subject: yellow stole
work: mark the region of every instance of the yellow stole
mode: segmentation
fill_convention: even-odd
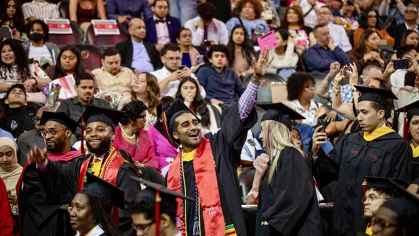
[[[363,138],[367,141],[371,141],[386,134],[390,133],[395,132],[394,130],[385,126],[378,128],[374,130],[371,132],[364,132]]]
[[[413,158],[415,158],[419,157],[419,146],[415,148],[412,142],[410,145],[413,151]]]
[[[365,232],[366,234],[371,236],[373,233],[373,228],[369,222]]]

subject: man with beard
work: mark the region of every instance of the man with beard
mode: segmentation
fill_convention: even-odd
[[[94,91],[94,80],[91,74],[85,73],[79,73],[75,79],[75,85],[74,87],[77,93],[76,97],[63,100],[58,108],[57,112],[63,112],[68,115],[71,119],[76,120],[80,118],[82,113],[86,110],[87,107],[91,105],[99,107],[107,108],[111,109],[109,102],[103,99],[93,97]],[[75,133],[78,140],[80,139],[81,129],[80,125]]]
[[[46,153],[36,146],[28,155],[28,161],[37,163],[39,170],[40,181],[47,200],[52,203],[69,204],[73,198],[79,191],[83,189],[86,177],[86,172],[93,174],[115,185],[124,191],[125,201],[126,205],[135,198],[141,189],[141,185],[130,177],[139,178],[131,165],[112,147],[112,143],[115,137],[115,126],[123,116],[124,112],[92,106],[89,106],[84,113],[80,121],[86,121],[86,144],[89,150],[92,154],[82,156],[71,162],[62,165],[59,163],[46,158]],[[124,233],[126,235],[130,235],[132,231],[130,214],[123,209],[114,208],[113,218],[115,222]]]
[[[17,192],[21,232],[21,236],[32,235],[41,235],[52,236],[57,235],[61,236],[68,235],[75,235],[69,224],[68,213],[59,209],[64,205],[59,203],[53,204],[47,203],[44,199],[41,192],[37,167],[29,161],[25,165],[17,185]],[[59,112],[50,112],[44,111],[39,124],[45,129],[41,132],[46,144],[46,148],[42,149],[48,159],[56,162],[60,164],[70,161],[82,155],[79,151],[72,149],[70,144],[72,133],[76,130],[78,123],[68,117],[65,113]],[[41,150],[38,146],[37,149]]]

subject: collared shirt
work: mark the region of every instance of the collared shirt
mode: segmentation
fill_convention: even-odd
[[[107,4],[106,5],[106,14],[108,18],[108,19],[112,19],[117,20],[118,16],[129,15],[133,18],[142,18],[142,14],[143,14],[145,18],[149,18],[153,17],[153,13],[147,0],[109,0]]]
[[[207,28],[207,40],[211,41],[212,39],[215,43],[216,44],[220,44],[227,45],[229,40],[228,35],[229,35],[225,24],[221,21],[217,19],[213,18],[211,22]],[[196,27],[201,19],[199,16],[185,22],[185,28],[187,28],[191,31],[192,35],[192,44],[195,46],[200,46],[202,43],[204,39],[204,29],[199,28]]]
[[[341,86],[341,95],[342,103],[352,103],[353,97],[352,89],[350,85],[351,84],[346,84]],[[329,100],[332,101],[333,93],[333,88],[331,87],[328,92],[329,92]]]
[[[131,87],[132,83],[136,77],[132,70],[128,68],[121,66],[119,74],[113,75],[110,73],[103,67],[93,70],[92,73],[95,77],[97,81],[99,90],[105,90],[117,92],[124,96],[128,96],[131,95]]]
[[[157,44],[166,44],[170,43],[170,40],[168,28],[166,23],[160,22],[156,24],[155,23],[157,38]],[[155,16],[153,16],[153,19],[156,20],[166,20],[166,17],[162,18],[164,19],[159,19]]]
[[[131,67],[138,69],[141,72],[150,72],[154,71],[154,68],[150,58],[146,49],[143,42],[136,42],[132,40],[133,46],[133,55]]]
[[[256,19],[252,21],[241,18],[242,22],[246,29],[249,36],[250,37],[252,37],[252,31],[255,30],[260,31],[264,33],[268,33],[270,29],[266,22],[266,21],[260,19]],[[226,27],[228,31],[228,35],[230,35],[232,30],[236,25],[240,25],[240,22],[238,18],[236,17],[231,17],[226,23]]]
[[[305,26],[307,26],[313,28],[318,24],[317,18],[317,14],[315,10],[313,8],[304,18],[304,22]],[[307,2],[309,1],[305,0],[301,0],[301,1],[299,5],[303,12],[303,16],[304,15],[312,8],[312,5]],[[319,1],[316,1],[315,5],[319,8],[325,5],[324,3],[320,3]]]
[[[415,28],[413,29],[412,29],[408,26],[406,22],[405,23],[406,29],[409,30],[409,29],[412,30],[417,31],[415,32],[419,33],[419,29],[417,24],[415,24]]]
[[[26,19],[32,16],[39,20],[50,19],[60,19],[60,17],[57,5],[52,3],[49,3],[45,1],[44,3],[40,3],[33,1],[31,2],[23,3],[22,8],[25,20]]]
[[[345,52],[352,50],[352,47],[349,41],[349,39],[344,28],[340,25],[334,24],[331,22],[329,22],[328,26],[330,35],[334,40],[334,46],[338,46]]]
[[[317,125],[317,119],[315,116],[316,113],[318,108],[322,106],[322,104],[316,102],[312,99],[310,102],[310,105],[309,110],[304,109],[300,103],[298,99],[292,101],[288,101],[295,107],[297,112],[301,115],[305,117],[307,119],[303,119],[302,122],[303,124],[307,124],[313,126]]]
[[[312,72],[318,72],[327,74],[330,70],[330,64],[337,61],[342,65],[346,65],[346,64],[350,63],[350,58],[340,47],[336,47],[333,51],[328,48],[326,49],[322,48],[317,42],[317,44],[308,49],[307,49],[305,58],[306,58],[307,69]]]
[[[390,79],[392,86],[398,87],[402,87],[405,86],[405,76],[407,72],[405,70],[399,69],[398,68],[390,77]]]

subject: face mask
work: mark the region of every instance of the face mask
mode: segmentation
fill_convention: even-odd
[[[36,43],[40,41],[44,38],[44,35],[39,33],[33,33],[29,35],[29,37],[32,41]]]

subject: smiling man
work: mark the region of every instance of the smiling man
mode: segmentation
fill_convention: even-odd
[[[412,151],[406,141],[392,129],[385,126],[385,114],[390,111],[387,105],[387,99],[398,99],[390,90],[354,86],[363,95],[358,99],[357,110],[358,115],[357,118],[362,131],[351,134],[346,134],[336,146],[332,150],[327,157],[320,145],[325,143],[326,134],[320,132],[318,127],[313,136],[313,145],[312,154],[314,159],[317,159],[316,163],[323,173],[330,173],[326,179],[319,175],[318,181],[324,186],[331,181],[337,180],[337,186],[335,191],[333,217],[335,219],[332,223],[333,235],[354,235],[358,232],[365,231],[367,224],[362,218],[364,210],[364,206],[360,200],[363,196],[363,189],[358,187],[364,182],[364,176],[392,178],[396,178],[410,182],[411,177],[412,159]]]

